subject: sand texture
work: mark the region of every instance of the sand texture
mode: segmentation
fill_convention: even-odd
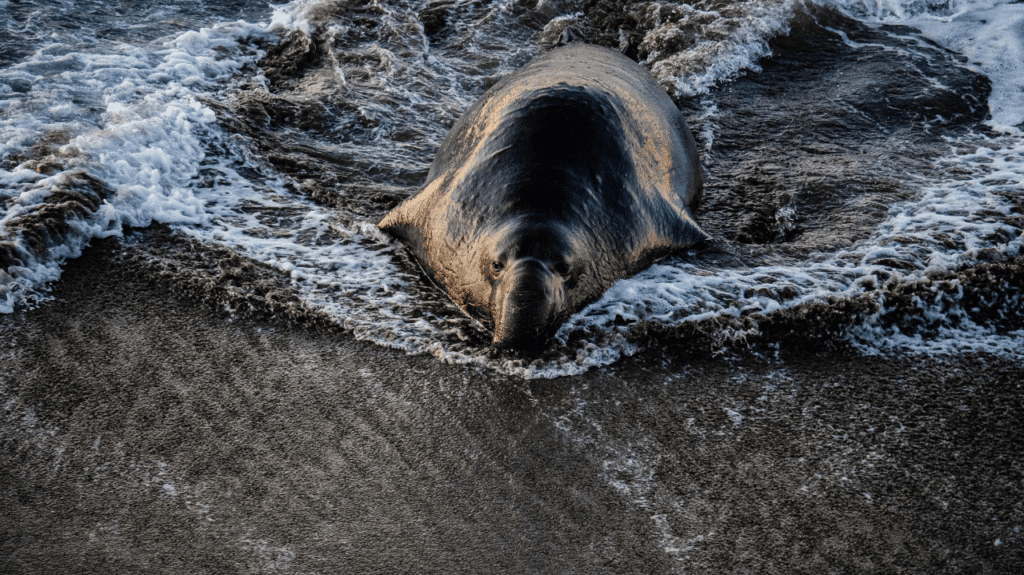
[[[976,356],[949,358],[881,358],[842,353],[807,355],[784,349],[779,356],[696,357],[679,349],[650,350],[605,369],[554,381],[524,381],[375,346],[316,326],[225,313],[217,304],[182,296],[155,276],[129,269],[116,241],[105,241],[68,265],[51,302],[0,321],[0,573],[1015,573],[1024,560],[1024,370],[1018,361]]]

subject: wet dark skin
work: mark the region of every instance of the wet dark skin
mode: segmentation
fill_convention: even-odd
[[[572,314],[599,298],[614,282],[639,272],[659,257],[707,239],[690,214],[701,193],[701,169],[693,139],[677,107],[643,68],[618,53],[599,46],[577,44],[556,49],[493,85],[456,123],[435,157],[423,189],[390,212],[378,226],[408,244],[424,269],[461,309],[493,331],[493,346],[504,348],[531,348],[544,345]]]

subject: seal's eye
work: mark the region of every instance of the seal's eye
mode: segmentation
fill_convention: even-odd
[[[555,271],[561,275],[565,276],[569,274],[570,270],[570,265],[566,262],[558,262],[554,267]]]
[[[491,271],[496,274],[501,272],[505,267],[503,263],[498,261],[493,261],[490,265]]]

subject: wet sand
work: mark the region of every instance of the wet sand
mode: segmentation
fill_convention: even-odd
[[[375,346],[314,325],[224,312],[222,302],[189,297],[154,274],[127,269],[119,243],[108,239],[68,264],[51,302],[0,321],[0,573],[1014,573],[1024,561],[1024,367],[1020,360],[973,356],[941,359],[861,357],[850,353],[806,354],[798,350],[707,358],[678,349],[656,349],[578,377],[528,382]]]

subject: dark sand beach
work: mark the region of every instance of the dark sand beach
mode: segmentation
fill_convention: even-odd
[[[1020,1],[704,0],[691,1],[369,0],[90,2],[79,0],[0,0],[0,574],[710,574],[1018,574],[1024,572],[1024,290],[1024,5]],[[408,251],[374,225],[423,186],[445,134],[488,88],[553,47],[564,35],[618,49],[645,66],[685,114],[706,172],[704,201],[693,215],[714,240],[623,280],[574,318],[536,364],[490,349],[491,335],[430,286]],[[507,374],[573,374],[596,365],[578,376],[529,380]],[[576,147],[571,128],[551,145]]]
[[[151,276],[156,265],[138,266],[152,247],[103,240],[69,263],[50,300],[27,312],[0,317],[0,390],[3,407],[0,435],[0,573],[1015,573],[1024,560],[1024,376],[1019,362],[991,357],[864,357],[848,352],[805,354],[790,348],[769,356],[748,353],[709,357],[661,347],[578,377],[525,381],[387,349],[309,324],[295,325],[270,315],[230,313],[214,298],[192,298]]]

